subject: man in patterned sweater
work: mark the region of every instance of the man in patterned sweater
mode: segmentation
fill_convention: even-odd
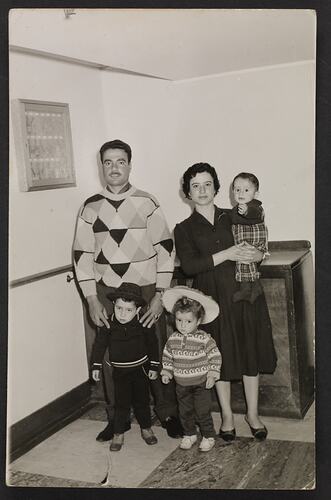
[[[155,197],[132,186],[129,182],[132,152],[129,145],[119,140],[114,140],[104,144],[100,149],[100,154],[106,186],[102,192],[87,199],[79,211],[73,250],[76,275],[80,288],[87,302],[90,316],[94,324],[103,331],[109,329],[109,317],[113,310],[113,304],[106,296],[124,282],[130,282],[139,285],[148,306],[141,318],[143,326],[152,327],[159,319],[163,311],[161,299],[163,290],[170,286],[174,265],[174,244],[161,208]],[[166,391],[159,378],[151,382],[151,386],[155,401],[157,415],[171,437],[178,437],[181,433],[181,427],[177,415],[177,405],[174,387]],[[106,360],[103,372],[109,424],[96,438],[103,442],[113,437],[113,388],[110,365]],[[160,324],[165,329],[164,317],[162,317],[156,329],[159,342],[162,350],[162,335]]]

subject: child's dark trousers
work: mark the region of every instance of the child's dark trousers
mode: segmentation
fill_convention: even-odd
[[[184,431],[184,435],[190,436],[196,434],[196,421],[198,422],[202,436],[207,438],[211,437],[215,437],[215,431],[211,414],[211,390],[205,388],[206,381],[203,384],[191,386],[182,386],[176,383],[176,392],[178,401],[179,415]]]
[[[149,390],[149,380],[147,375],[143,366],[140,366],[135,369],[129,371],[124,369],[114,368],[113,373],[115,400],[114,423],[114,434],[122,434],[124,432],[131,406],[133,407],[136,418],[141,428],[146,429],[151,427],[150,401]]]

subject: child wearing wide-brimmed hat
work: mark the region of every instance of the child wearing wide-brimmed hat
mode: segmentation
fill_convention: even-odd
[[[114,434],[110,447],[110,451],[119,451],[123,445],[128,416],[132,404],[138,422],[141,428],[141,434],[146,443],[150,445],[157,443],[157,439],[151,428],[151,419],[149,401],[149,379],[153,380],[158,376],[159,358],[157,338],[153,327],[148,329],[139,322],[139,311],[145,304],[140,287],[132,283],[122,283],[120,287],[114,290],[107,295],[114,303],[114,312],[110,320],[110,329],[106,331],[100,330],[96,338],[92,353],[92,376],[94,380],[99,381],[103,357],[108,347],[110,362],[113,368],[113,376],[115,396]]]
[[[180,445],[182,449],[190,449],[197,440],[196,427],[196,421],[198,422],[202,436],[202,440],[199,447],[200,451],[210,451],[215,444],[215,431],[211,414],[211,389],[220,376],[221,360],[221,354],[215,342],[209,334],[199,328],[200,324],[212,322],[219,314],[219,305],[211,298],[199,291],[185,286],[177,286],[165,291],[162,298],[164,307],[172,314],[176,329],[168,339],[163,351],[161,376],[163,383],[167,384],[173,378],[175,379],[180,419],[184,430],[184,435]]]

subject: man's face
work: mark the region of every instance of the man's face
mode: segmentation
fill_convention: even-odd
[[[129,177],[131,169],[131,163],[129,163],[127,154],[124,150],[120,149],[109,149],[104,152],[103,157],[103,172],[106,183],[111,187],[114,192],[118,192],[127,184]]]

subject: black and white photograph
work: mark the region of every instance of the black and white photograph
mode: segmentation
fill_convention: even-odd
[[[315,490],[315,253],[316,60],[318,15],[311,9],[12,8],[8,20],[9,66],[9,248],[6,485],[12,488],[76,488],[164,490]]]

